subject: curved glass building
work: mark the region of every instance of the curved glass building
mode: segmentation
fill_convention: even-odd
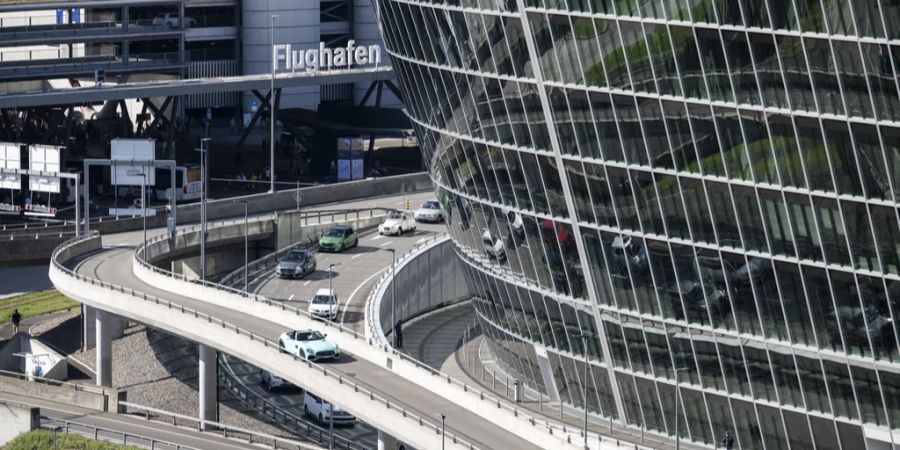
[[[375,0],[379,23],[460,257],[467,269],[477,314],[496,357],[507,370],[545,394],[633,427],[672,436],[679,407],[683,438],[713,446],[730,430],[741,449],[887,449],[900,447],[900,222],[897,214],[900,189],[900,1],[887,0]],[[680,379],[682,402],[675,406],[675,377]]]

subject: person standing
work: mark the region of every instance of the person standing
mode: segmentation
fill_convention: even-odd
[[[725,435],[722,440],[721,443],[724,447],[727,450],[733,450],[734,440],[735,439],[731,436],[730,432],[726,432]]]
[[[13,326],[14,332],[14,334],[18,333],[19,327],[22,317],[20,313],[19,313],[17,309],[16,308],[11,316],[11,321]]]
[[[393,333],[394,331],[395,348],[401,348],[403,347],[402,324],[402,320],[398,320],[394,327]]]

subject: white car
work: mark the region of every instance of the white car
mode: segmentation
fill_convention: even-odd
[[[444,219],[444,214],[441,205],[437,199],[433,199],[423,203],[419,209],[414,212],[414,219],[418,222],[442,222]]]
[[[278,388],[290,386],[290,383],[286,382],[281,378],[275,375],[270,372],[261,369],[259,373],[260,383],[264,385],[267,391],[271,391]]]
[[[333,415],[333,425],[354,425],[357,419],[352,415],[339,407],[333,405],[316,395],[306,391],[304,394],[304,413],[308,416],[314,417],[319,423],[328,425]]]
[[[336,320],[338,313],[338,303],[335,291],[332,289],[322,288],[324,289],[318,289],[310,302],[308,312],[311,317],[329,320]]]
[[[379,233],[383,235],[399,235],[409,231],[414,231],[416,228],[416,222],[409,212],[399,211],[392,211],[387,217],[383,223],[378,226]]]
[[[336,360],[340,358],[340,350],[337,344],[325,339],[326,336],[314,330],[299,330],[284,332],[279,338],[279,346],[282,350],[307,360],[315,362],[326,359]]]

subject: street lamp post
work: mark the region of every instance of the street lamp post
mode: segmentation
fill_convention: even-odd
[[[206,202],[208,190],[208,178],[207,174],[208,166],[208,144],[211,138],[201,138],[201,148],[196,151],[201,152],[201,212],[201,227],[200,250],[200,279],[206,281],[206,253],[205,255],[207,225]]]
[[[269,104],[270,114],[270,188],[269,193],[275,193],[275,187],[274,182],[275,176],[274,162],[275,148],[275,91],[276,63],[274,48],[275,36],[275,26],[276,20],[279,16],[274,13],[271,17],[271,39],[272,59],[271,78]]]
[[[249,232],[248,223],[248,203],[245,201],[236,201],[244,206],[244,211],[244,258],[244,268],[243,272],[244,284],[244,292],[249,292],[248,287],[248,236]]]
[[[582,338],[584,357],[584,369],[582,382],[582,386],[584,414],[584,449],[588,450],[588,402],[587,397],[588,375],[589,360],[588,359],[587,344],[588,336],[582,333],[572,337],[575,338]]]
[[[330,264],[329,267],[329,294],[331,295],[333,292],[333,268],[337,265],[335,264]]]
[[[445,450],[445,423],[446,415],[442,413],[440,414],[441,420],[441,450]]]
[[[141,204],[143,220],[143,249],[144,254],[142,255],[146,259],[147,230],[146,225],[146,215],[147,215],[145,190],[147,178],[145,173],[141,171],[137,170],[128,170],[127,173],[130,176],[139,176],[142,178],[141,191]]]
[[[681,401],[680,396],[680,372],[687,371],[689,368],[684,367],[680,368],[675,368],[675,410],[675,450],[680,450],[680,431],[679,420],[681,408],[680,405]]]
[[[396,271],[395,260],[396,249],[392,248],[387,249],[392,255],[391,274],[391,284],[392,288],[391,301],[391,327],[396,326],[395,307],[395,294],[396,290],[395,275]],[[396,347],[397,341],[396,334],[394,334],[394,342]]]

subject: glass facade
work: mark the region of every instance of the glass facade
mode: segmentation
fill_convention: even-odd
[[[900,1],[885,0],[375,0],[379,23],[455,244],[477,298],[473,304],[495,356],[511,373],[549,395],[628,425],[671,436],[678,410],[684,437],[713,447],[730,430],[741,449],[871,449],[900,444],[900,119]],[[681,404],[675,405],[675,374],[682,384]]]

